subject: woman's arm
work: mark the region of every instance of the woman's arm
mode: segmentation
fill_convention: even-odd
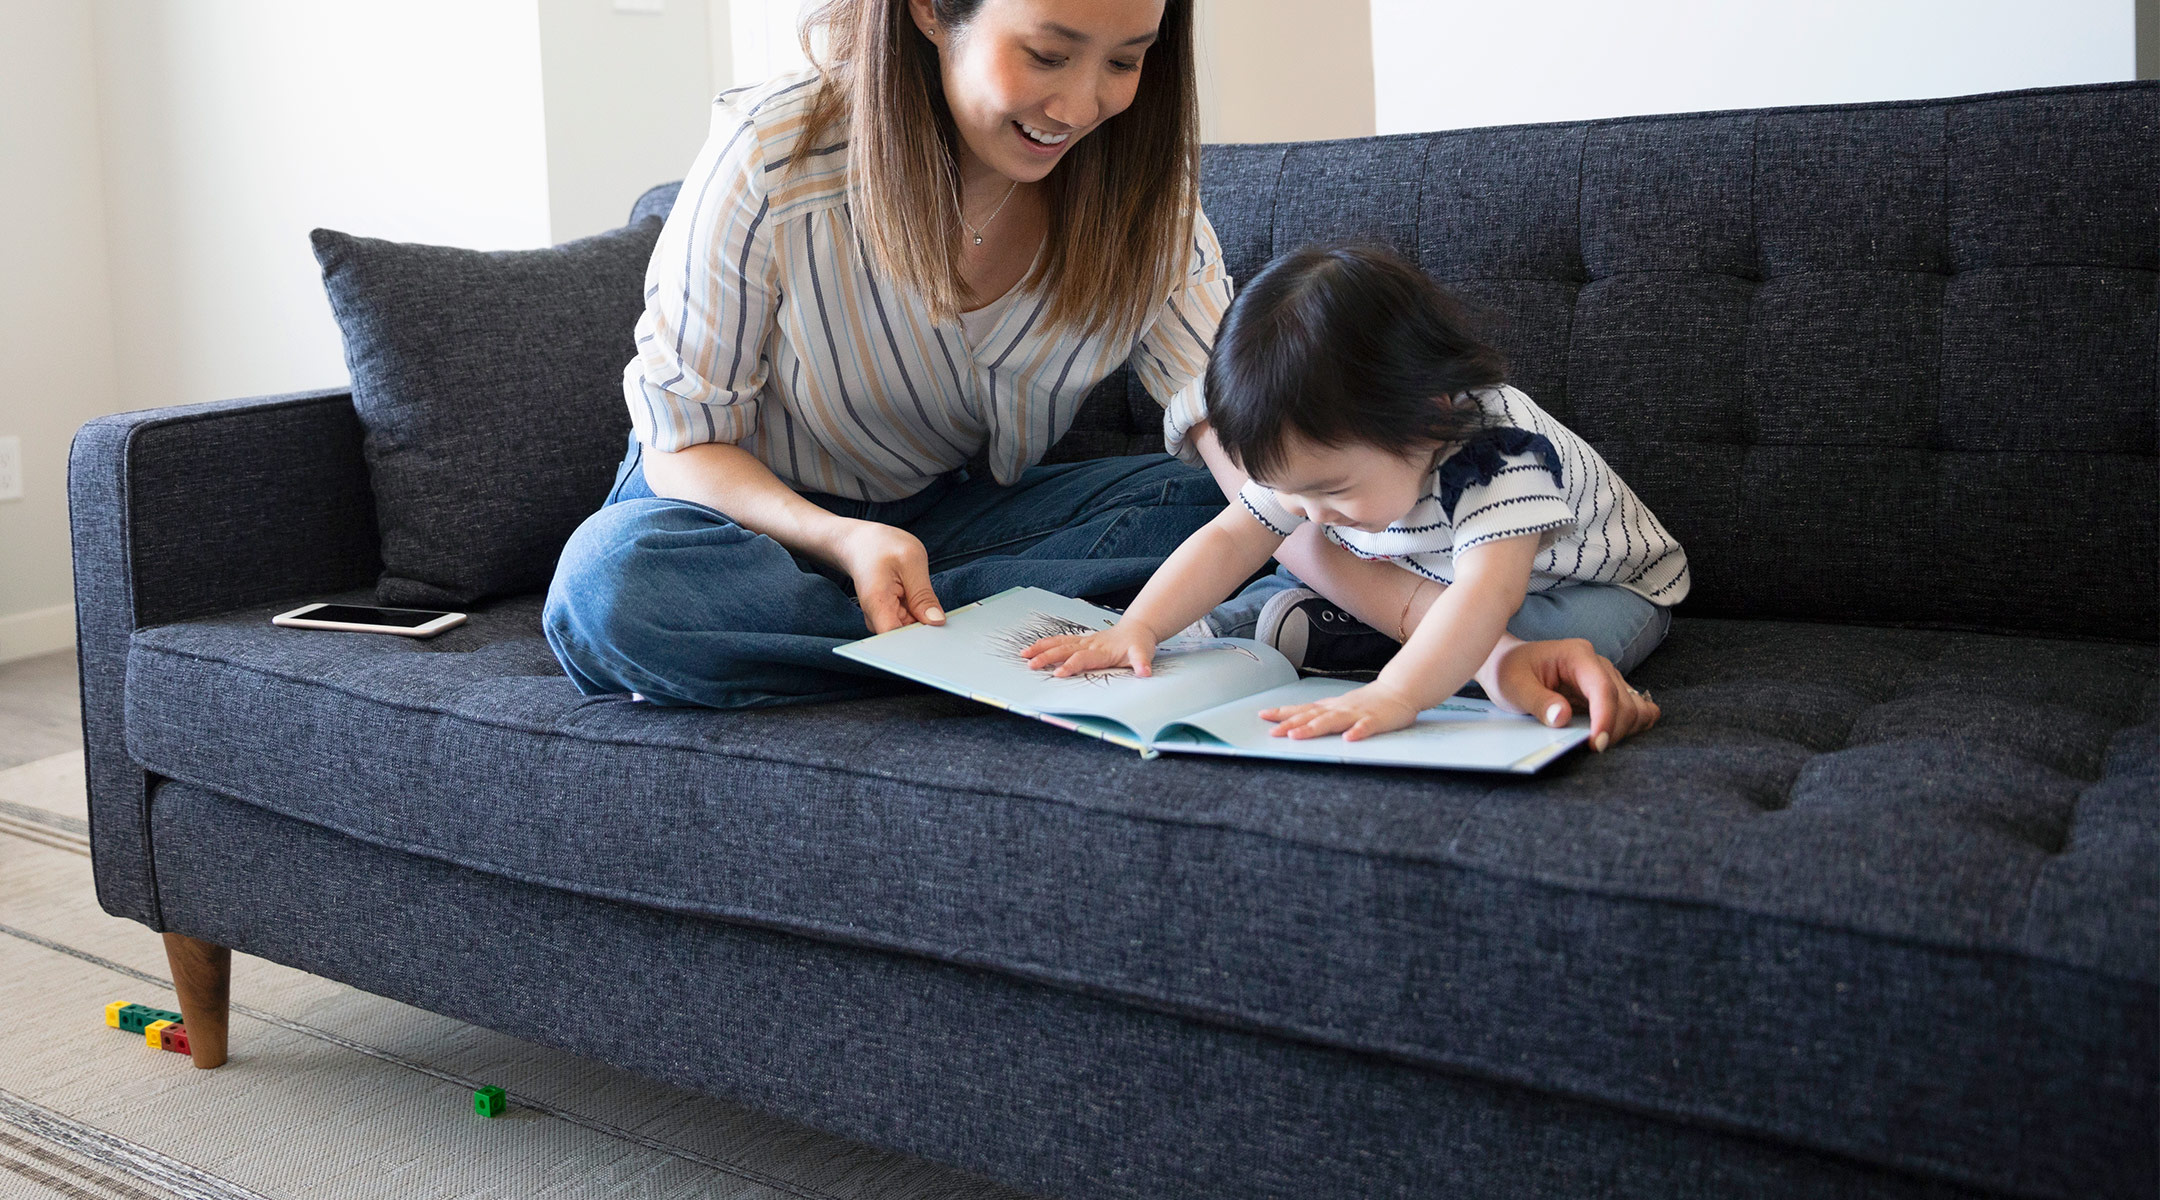
[[[715,442],[689,446],[677,452],[645,451],[645,479],[656,495],[695,502],[720,511],[742,528],[770,537],[788,549],[833,565],[850,576],[871,633],[882,633],[915,621],[941,625],[946,617],[930,583],[926,551],[918,538],[894,526],[836,516],[799,495],[757,458],[734,444]]]
[[[1233,286],[1216,234],[1205,213],[1196,207],[1184,285],[1171,293],[1129,358],[1140,385],[1164,408],[1164,449],[1190,463],[1193,438],[1204,425],[1206,414],[1203,377],[1219,327],[1232,298]],[[1224,494],[1235,496],[1233,487]]]
[[[646,481],[657,496],[696,502],[722,512],[742,527],[771,537],[790,550],[839,566],[834,548],[849,522],[805,499],[777,477],[766,464],[737,445],[715,442],[691,445],[673,453],[646,449],[643,462]]]

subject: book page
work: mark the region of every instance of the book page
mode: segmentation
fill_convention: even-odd
[[[1141,749],[1165,726],[1190,713],[1215,707],[1233,698],[1274,688],[1296,679],[1296,670],[1270,646],[1238,639],[1169,639],[1158,649],[1148,678],[1135,677],[1127,668],[1087,672],[1063,678],[1028,668],[1020,652],[1041,637],[1098,630],[1116,623],[1116,612],[1037,588],[1016,588],[949,612],[945,626],[912,625],[837,648],[838,654],[971,698],[1043,719],[1069,718],[1053,722]],[[1129,732],[1131,739],[1116,737],[1117,727]]]
[[[1343,680],[1308,678],[1256,695],[1248,695],[1187,717],[1155,738],[1156,750],[1328,762],[1519,772],[1530,773],[1589,738],[1588,718],[1580,715],[1566,727],[1553,730],[1530,717],[1503,712],[1487,701],[1456,697],[1420,713],[1412,727],[1352,742],[1335,735],[1304,739],[1270,736],[1275,724],[1257,716],[1261,709],[1309,702],[1352,690],[1360,685]]]

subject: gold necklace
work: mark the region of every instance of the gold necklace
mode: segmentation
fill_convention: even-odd
[[[978,226],[970,226],[965,218],[964,207],[961,208],[959,220],[967,234],[972,236],[973,244],[978,246],[983,244],[983,233],[1010,200],[1017,188],[1017,180],[1014,180],[1006,195],[987,218]]]

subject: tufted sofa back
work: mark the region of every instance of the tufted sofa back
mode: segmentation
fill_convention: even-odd
[[[1949,100],[1708,113],[1298,143],[1206,146],[1201,196],[1237,280],[1308,241],[1359,238],[1390,243],[1480,306],[1519,386],[1597,447],[1685,544],[1694,572],[1685,614],[1929,624],[2005,632],[2160,641],[2160,82],[2023,91]],[[1161,449],[1159,408],[1123,370],[1098,386],[1049,461]],[[641,198],[632,219],[670,210],[679,184],[664,184]]]
[[[1388,242],[1484,309],[1518,385],[1599,448],[1687,546],[1695,574],[1687,613],[1940,624],[2018,632],[2155,640],[2160,476],[2156,466],[2156,359],[2160,359],[2160,83],[2010,93],[1962,100],[1734,112],[1205,149],[1202,198],[1238,280],[1307,241],[1352,237]]]

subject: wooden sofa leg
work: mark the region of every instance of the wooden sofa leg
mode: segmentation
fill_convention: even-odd
[[[191,1060],[198,1069],[217,1068],[227,1060],[227,1035],[231,965],[231,949],[177,933],[163,933],[169,966],[187,1031]]]

